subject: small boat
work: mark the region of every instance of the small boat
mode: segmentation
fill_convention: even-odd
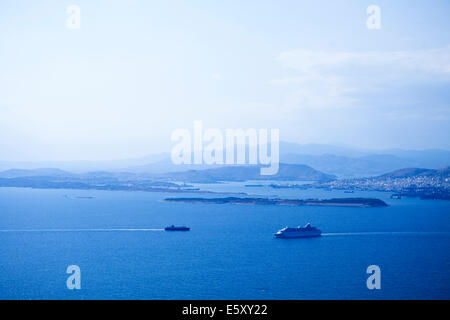
[[[278,231],[275,235],[276,238],[300,238],[317,237],[321,236],[321,230],[311,226],[310,223],[306,223],[305,227],[300,227],[292,228],[286,227]]]
[[[189,227],[183,226],[176,226],[172,225],[167,227],[166,226],[165,231],[189,231],[190,229]]]

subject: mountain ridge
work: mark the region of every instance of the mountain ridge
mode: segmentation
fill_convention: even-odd
[[[325,173],[343,178],[353,178],[374,176],[384,174],[399,169],[412,167],[421,168],[439,169],[450,165],[450,151],[441,149],[415,150],[392,149],[380,150],[372,150],[320,144],[301,144],[290,142],[280,141],[280,163],[291,164],[303,164]],[[170,153],[165,152],[138,158],[106,161],[30,162],[14,162],[0,161],[0,170],[5,170],[13,168],[31,169],[46,168],[56,168],[72,172],[83,173],[95,171],[122,172],[141,174],[158,174],[185,171],[193,169],[200,170],[220,167],[220,165],[193,164],[189,165],[176,165],[172,163]]]

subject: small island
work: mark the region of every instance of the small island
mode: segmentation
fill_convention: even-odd
[[[163,200],[168,202],[191,203],[222,204],[260,205],[280,205],[303,206],[323,206],[346,207],[384,207],[388,206],[385,202],[379,199],[371,198],[336,198],[319,200],[321,199],[280,199],[258,198],[249,198],[228,197],[224,198],[167,198]]]

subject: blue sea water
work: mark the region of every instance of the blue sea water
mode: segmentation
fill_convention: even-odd
[[[392,201],[386,193],[368,192],[344,193],[340,191],[258,188],[246,188],[244,182],[210,185],[198,185],[201,189],[231,192],[245,192],[257,195],[299,198],[320,198],[365,196],[381,198],[391,206],[383,208],[306,207],[196,204],[161,202],[163,198],[181,195],[172,193],[161,193],[82,190],[49,190],[14,188],[0,188],[0,299],[450,299],[450,202],[407,198]],[[326,234],[320,238],[283,240],[274,238],[273,234],[282,227],[303,224],[310,221]],[[77,264],[81,269],[81,290],[67,290],[66,285],[66,267]],[[366,267],[377,264],[381,269],[381,290],[368,290]],[[166,232],[159,229],[171,224],[191,226],[191,232]],[[180,196],[206,196],[196,194]]]

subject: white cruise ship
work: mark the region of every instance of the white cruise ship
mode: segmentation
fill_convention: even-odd
[[[300,227],[292,228],[286,227],[278,231],[275,235],[276,238],[300,238],[313,237],[317,237],[321,236],[321,230],[311,226],[308,222],[304,227]]]

